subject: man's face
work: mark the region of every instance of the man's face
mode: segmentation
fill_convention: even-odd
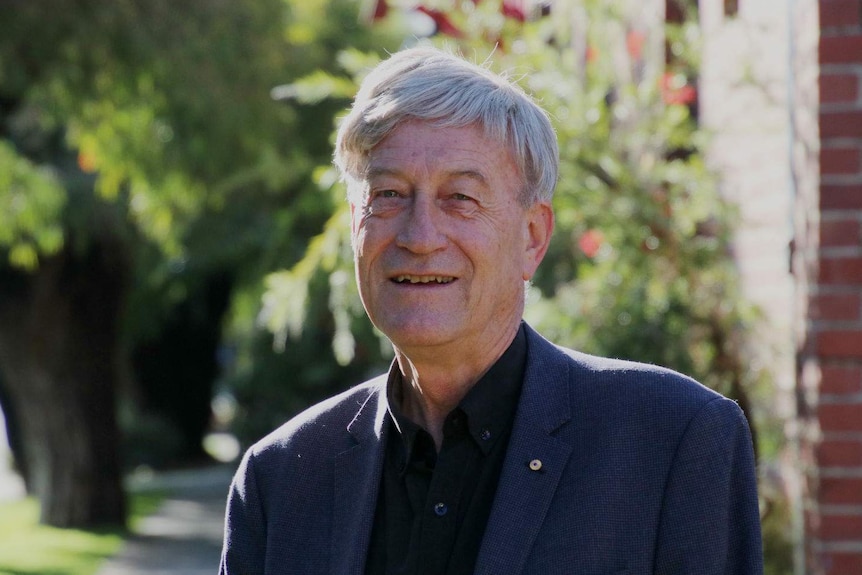
[[[407,122],[396,129],[370,152],[365,193],[360,205],[351,205],[356,274],[362,301],[371,320],[402,351],[452,344],[480,346],[476,351],[501,338],[510,337],[523,312],[524,281],[533,274],[546,249],[553,221],[549,205],[542,203],[524,209],[517,196],[523,182],[508,149],[486,138],[479,127],[439,128],[420,122]]]

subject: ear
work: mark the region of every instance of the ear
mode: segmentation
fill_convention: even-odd
[[[523,280],[528,281],[532,278],[538,266],[547,252],[554,226],[554,214],[549,202],[538,202],[526,210],[525,248],[522,272]]]

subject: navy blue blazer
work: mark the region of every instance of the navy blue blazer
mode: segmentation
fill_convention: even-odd
[[[475,568],[475,574],[596,575],[752,575],[762,573],[760,526],[752,443],[746,420],[736,404],[688,378],[664,368],[591,356],[555,346],[527,328],[528,353],[523,388],[501,477]],[[381,376],[303,412],[247,451],[231,487],[227,511],[220,575],[333,574],[362,575],[375,511],[386,441],[385,376]]]

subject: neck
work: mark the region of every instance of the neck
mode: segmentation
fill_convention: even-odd
[[[483,350],[462,344],[455,350],[414,350],[410,354],[395,346],[396,357],[402,376],[402,412],[413,421],[425,428],[432,437],[438,450],[442,446],[443,426],[445,420],[472,388],[509,347],[517,332],[520,322],[513,329],[501,330],[502,337]]]

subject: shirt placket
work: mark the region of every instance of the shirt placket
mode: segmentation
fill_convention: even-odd
[[[418,565],[418,573],[439,575],[445,573],[458,533],[458,515],[462,501],[463,482],[466,474],[470,473],[471,439],[467,433],[463,413],[446,422],[448,429],[444,427],[444,441],[435,466],[422,514],[420,534],[421,542]]]

